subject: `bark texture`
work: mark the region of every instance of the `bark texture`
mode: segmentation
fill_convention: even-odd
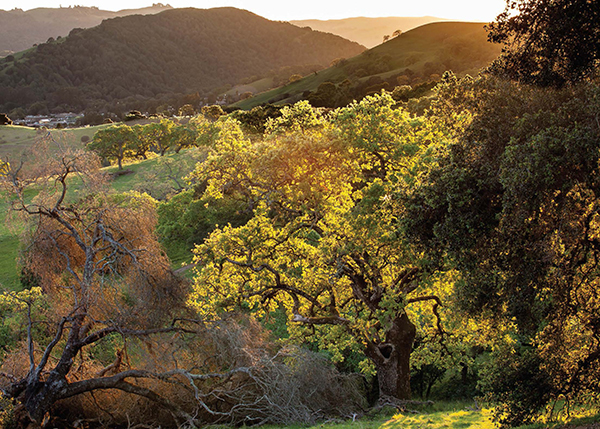
[[[385,342],[379,344],[369,343],[366,352],[367,357],[372,360],[376,367],[379,386],[379,393],[380,397],[386,396],[401,399],[410,399],[411,395],[410,382],[410,356],[416,333],[416,328],[405,313],[394,319],[391,327],[387,333]]]

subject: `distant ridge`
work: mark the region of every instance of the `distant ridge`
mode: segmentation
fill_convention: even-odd
[[[50,37],[67,36],[73,28],[89,28],[100,24],[102,20],[106,19],[135,14],[155,14],[172,8],[171,6],[158,3],[150,7],[138,9],[129,9],[116,12],[101,10],[95,7],[86,7],[80,6],[60,8],[38,8],[25,11],[18,9],[8,11],[0,10],[0,57],[30,48],[34,44],[46,42]]]
[[[290,22],[301,27],[309,26],[314,30],[329,32],[357,42],[369,48],[371,48],[382,43],[385,35],[391,36],[397,30],[404,32],[423,25],[433,22],[447,21],[446,19],[429,16],[422,17],[383,17],[377,18],[357,17],[344,19],[330,20],[295,20]]]
[[[244,109],[250,109],[264,103],[293,103],[303,99],[317,101],[319,94],[327,90],[324,102],[339,99],[339,103],[329,107],[337,107],[367,94],[385,89],[392,90],[397,85],[410,85],[414,86],[432,84],[446,71],[451,71],[457,74],[476,73],[496,58],[501,53],[501,45],[489,43],[483,23],[445,21],[427,24],[406,32],[357,56],[339,61],[331,67],[282,87],[260,93],[251,98],[237,102],[233,105]]]
[[[328,66],[332,60],[341,57],[352,57],[364,51],[365,47],[335,35],[300,28],[288,23],[271,21],[247,11],[233,8],[195,9],[168,9],[156,15],[133,15],[105,20],[99,26],[84,30],[73,30],[68,37],[40,45],[35,48],[0,60],[0,111],[9,111],[18,107],[25,108],[33,104],[50,110],[77,111],[93,106],[103,110],[107,105],[122,106],[125,99],[136,107],[146,100],[160,98],[165,99],[165,95],[205,92],[224,85],[237,83],[242,79],[288,66],[318,65],[317,70]]]

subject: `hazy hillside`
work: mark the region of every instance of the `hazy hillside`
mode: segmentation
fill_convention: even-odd
[[[334,35],[300,28],[288,23],[270,21],[247,11],[231,8],[199,9],[170,9],[155,15],[136,15],[106,20],[96,27],[85,30],[75,30],[67,37],[0,60],[0,111],[29,106],[37,102],[37,107],[62,110],[80,110],[87,107],[113,105],[126,99],[140,101],[154,98],[161,94],[184,94],[210,90],[225,84],[235,84],[244,78],[257,75],[286,66],[317,64],[326,68],[334,58],[355,56],[364,50],[363,46]]]
[[[322,95],[327,99],[339,98],[339,105],[383,88],[393,89],[397,85],[415,85],[437,79],[445,70],[451,70],[457,74],[476,73],[499,55],[501,47],[488,42],[483,23],[440,22],[428,24],[409,31],[355,57],[340,62],[336,65],[300,80],[276,89],[259,94],[251,98],[235,104],[245,110],[264,103],[284,103],[317,96],[326,89],[330,93]],[[336,86],[327,84],[326,88],[320,86],[328,81]]]
[[[0,57],[29,48],[35,44],[46,42],[51,37],[65,36],[74,28],[89,28],[100,24],[102,20],[106,19],[135,14],[155,14],[172,7],[159,3],[147,8],[123,10],[116,12],[101,10],[95,7],[88,7],[78,6],[66,8],[38,8],[26,11],[18,9],[8,11],[0,10]]]
[[[292,23],[301,27],[309,26],[314,30],[329,32],[357,42],[369,48],[381,44],[385,35],[391,36],[396,30],[400,30],[404,32],[428,23],[442,21],[446,21],[446,19],[428,16],[423,17],[393,17],[371,18],[361,17],[332,20],[307,20],[289,21]]]

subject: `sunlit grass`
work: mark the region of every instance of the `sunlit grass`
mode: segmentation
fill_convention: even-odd
[[[343,422],[326,422],[312,426],[300,425],[289,425],[284,427],[296,429],[314,429],[318,428],[331,429],[411,429],[466,428],[489,429],[495,428],[491,418],[491,412],[488,408],[481,411],[474,411],[466,408],[474,404],[466,402],[437,402],[432,405],[420,409],[417,413],[409,412],[392,415],[378,415],[371,417],[367,416]],[[266,426],[265,428],[272,429],[281,428],[285,426]]]
[[[15,159],[22,153],[31,150],[34,146],[38,138],[42,137],[47,131],[39,130],[34,128],[14,125],[0,125],[0,159],[7,158]],[[60,140],[61,143],[74,147],[83,147],[85,143],[81,140],[85,138],[91,139],[97,130],[110,126],[110,123],[96,126],[53,130],[49,131],[55,139]]]
[[[497,427],[493,421],[491,408],[478,411],[467,409],[469,403],[459,403],[437,402],[433,405],[422,409],[417,413],[399,413],[392,416],[387,416],[364,417],[343,422],[327,422],[312,426],[300,425],[277,426],[273,425],[264,427],[270,429],[286,428],[299,429],[315,429],[319,428],[328,429],[439,429],[443,428],[454,429],[470,428],[477,429],[496,429]],[[540,423],[520,427],[517,429],[533,429],[574,428],[595,423],[600,420],[600,415],[595,408],[584,407],[571,413],[570,417],[554,423]]]
[[[441,411],[428,414],[398,414],[378,427],[385,429],[408,428],[461,428],[472,428],[491,429],[495,427],[491,420],[490,410],[476,411],[468,411],[464,410]]]
[[[522,426],[518,429],[544,429],[561,428],[565,426],[570,427],[584,426],[590,424],[600,422],[600,407],[587,404],[569,407],[561,400],[554,405],[552,414],[549,409],[545,415],[540,416],[539,420],[536,424]]]

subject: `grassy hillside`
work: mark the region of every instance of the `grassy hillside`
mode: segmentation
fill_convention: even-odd
[[[306,96],[307,92],[315,92],[323,82],[341,83],[347,79],[351,85],[367,87],[387,80],[391,82],[391,88],[403,80],[398,77],[405,76],[406,83],[413,84],[429,80],[432,75],[439,75],[449,69],[457,74],[476,73],[499,55],[501,47],[487,42],[487,36],[482,23],[441,22],[428,24],[407,32],[359,55],[342,62],[337,65],[308,76],[294,83],[259,94],[252,98],[238,102],[234,105],[245,110],[267,102],[282,103],[293,102]]]
[[[170,9],[155,15],[135,15],[106,20],[95,28],[72,31],[66,39],[43,44],[13,60],[0,59],[0,111],[10,111],[16,107],[26,107],[37,103],[37,108],[57,109],[63,111],[76,111],[93,106],[121,105],[125,99],[135,104],[167,94],[190,94],[207,91],[228,84],[236,84],[244,78],[265,73],[286,66],[297,66],[317,64],[326,68],[334,58],[353,56],[363,51],[365,47],[334,35],[299,28],[288,23],[270,21],[247,11],[231,8],[199,9]]]
[[[101,10],[96,7],[86,7],[80,6],[60,8],[38,8],[25,11],[18,9],[8,11],[0,10],[0,57],[30,48],[34,44],[44,43],[51,37],[66,36],[73,28],[89,28],[100,24],[102,20],[106,19],[135,14],[155,14],[171,7],[156,4],[151,7],[139,9],[132,9],[116,12]]]
[[[446,19],[428,16],[423,17],[392,17],[372,18],[360,17],[332,20],[306,20],[290,21],[291,23],[300,27],[308,26],[314,30],[332,33],[357,42],[369,48],[376,46],[382,43],[384,35],[392,35],[397,30],[404,32],[423,25],[433,22],[446,21]]]
[[[13,159],[22,153],[31,149],[35,143],[36,139],[49,131],[56,138],[69,145],[81,145],[82,138],[87,137],[91,139],[97,130],[110,125],[103,125],[62,130],[45,130],[13,125],[0,125],[0,159]]]

